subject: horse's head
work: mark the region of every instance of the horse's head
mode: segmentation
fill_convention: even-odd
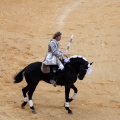
[[[91,70],[90,66],[91,66],[93,62],[92,63],[88,63],[88,62],[84,64],[79,66],[78,78],[81,80],[83,80],[86,74],[90,74],[92,70]]]
[[[66,62],[64,63],[70,62],[72,69],[74,69],[76,73],[78,78],[81,80],[83,80],[83,78],[84,78],[86,74],[90,74],[92,70],[91,70],[90,66],[91,66],[93,62],[91,63],[88,62],[84,57],[75,55],[76,56],[71,56],[71,57],[64,60]]]

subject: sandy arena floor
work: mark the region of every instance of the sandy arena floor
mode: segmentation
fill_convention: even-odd
[[[120,0],[59,0],[61,1],[55,0],[0,0],[0,120],[119,120],[120,118],[120,50]],[[93,70],[92,74],[86,76],[83,81],[78,81],[74,84],[78,87],[79,92],[76,98],[70,105],[70,106],[73,111],[73,115],[69,115],[63,106],[64,102],[64,87],[56,87],[56,88],[41,81],[37,87],[33,97],[34,104],[36,108],[37,114],[32,114],[30,110],[28,104],[25,109],[21,109],[21,105],[23,98],[21,89],[26,85],[26,82],[24,81],[19,84],[13,84],[13,76],[20,70],[30,63],[38,61],[43,61],[45,55],[47,51],[48,44],[53,34],[57,31],[61,31],[63,34],[60,44],[62,50],[65,50],[68,43],[69,39],[72,34],[75,36],[73,42],[69,51],[69,56],[76,55],[81,55],[88,59],[88,61],[93,62],[92,70]]]

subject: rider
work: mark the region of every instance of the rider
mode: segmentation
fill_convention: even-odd
[[[62,34],[61,32],[56,32],[53,36],[53,38],[50,42],[48,46],[48,52],[46,56],[45,61],[43,63],[46,65],[53,65],[54,62],[56,66],[57,65],[59,68],[57,69],[62,70],[64,69],[64,65],[62,63],[59,59],[59,58],[63,58],[61,57],[66,56],[66,54],[60,50],[59,45],[59,41],[61,40]],[[55,87],[56,85],[56,81],[54,80],[54,76],[52,75],[50,79],[50,83],[54,85]],[[48,61],[46,60],[49,59]],[[49,60],[49,64],[48,62]]]

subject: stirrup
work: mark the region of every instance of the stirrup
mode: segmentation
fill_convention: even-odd
[[[55,88],[56,86],[56,81],[54,80],[50,80],[50,82]]]

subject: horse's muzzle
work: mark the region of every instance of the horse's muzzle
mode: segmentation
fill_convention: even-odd
[[[78,76],[79,80],[83,80],[83,76],[82,78],[79,74]]]

